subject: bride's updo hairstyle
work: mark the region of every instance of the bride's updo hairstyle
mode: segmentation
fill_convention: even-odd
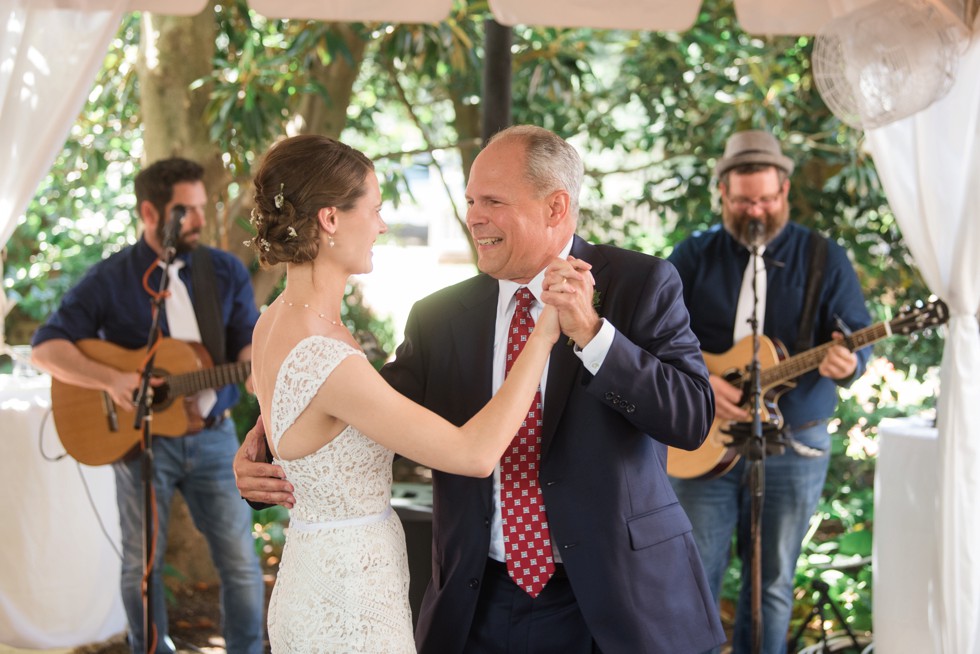
[[[283,263],[305,263],[315,259],[319,251],[320,237],[317,215],[321,208],[335,207],[339,210],[350,210],[366,191],[364,182],[368,173],[374,170],[374,165],[363,153],[329,137],[316,135],[301,135],[284,139],[271,147],[254,179],[254,206],[250,221],[256,231],[256,236],[245,243],[256,251],[260,264],[265,267]]]

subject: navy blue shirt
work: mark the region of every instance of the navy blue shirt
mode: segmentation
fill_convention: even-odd
[[[93,266],[72,289],[65,294],[58,308],[33,335],[32,346],[54,339],[74,341],[89,338],[100,338],[128,349],[145,348],[152,321],[150,296],[143,287],[142,279],[145,272],[158,257],[142,238],[136,244],[126,248]],[[242,262],[232,255],[217,249],[207,248],[212,257],[226,338],[226,360],[235,362],[240,351],[251,343],[252,332],[259,315],[255,305],[249,274]],[[215,417],[238,401],[238,386],[228,385],[217,390],[217,401],[210,415]],[[178,272],[193,299],[189,254],[182,254],[185,266]],[[148,280],[149,288],[159,289],[162,269],[156,265]],[[164,335],[170,335],[162,306],[161,324]]]
[[[684,299],[690,313],[692,329],[700,341],[702,351],[715,354],[725,353],[732,347],[735,315],[744,272],[751,253],[719,225],[706,231],[696,233],[678,245],[668,259],[677,268],[684,285]],[[811,230],[789,222],[778,236],[766,246],[764,257],[767,274],[766,306],[763,333],[771,339],[780,341],[791,356],[795,352],[809,268],[808,245]],[[835,315],[854,331],[869,325],[871,321],[857,277],[844,249],[829,239],[825,272],[814,320],[814,336],[811,348],[831,340],[833,331],[838,330]],[[853,377],[838,382],[822,376],[814,369],[796,380],[797,386],[783,395],[778,405],[788,426],[797,428],[812,421],[828,419],[833,415],[837,401],[837,383],[847,386],[864,372],[872,349],[868,346],[856,352],[858,363]]]

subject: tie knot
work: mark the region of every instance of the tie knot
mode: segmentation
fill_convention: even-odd
[[[516,291],[515,296],[517,302],[516,311],[528,312],[536,299],[527,287],[521,287]]]
[[[185,266],[185,262],[182,259],[176,258],[170,263],[169,269],[163,261],[158,262],[158,266],[161,268],[167,268],[168,272],[172,275],[176,274],[177,272]]]

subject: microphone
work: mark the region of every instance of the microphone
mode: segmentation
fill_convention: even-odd
[[[162,246],[169,259],[176,253],[178,240],[183,220],[186,214],[186,207],[182,205],[176,205],[171,209],[170,218],[165,225]]]
[[[757,247],[762,245],[765,237],[765,227],[762,221],[755,219],[749,221],[747,228],[747,240],[750,247]]]

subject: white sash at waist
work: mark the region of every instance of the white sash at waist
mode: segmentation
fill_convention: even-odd
[[[379,513],[345,519],[313,522],[303,520],[298,518],[290,517],[289,529],[299,532],[310,532],[325,529],[331,529],[365,525],[383,521],[389,517],[393,511],[392,507],[388,506],[385,510]]]

